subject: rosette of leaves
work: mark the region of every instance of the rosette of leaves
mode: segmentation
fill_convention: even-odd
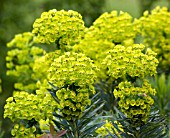
[[[113,11],[109,13],[107,13],[107,12],[103,14],[97,19],[96,20],[90,28],[86,30],[85,38],[87,37],[91,38],[95,38],[98,40],[107,40],[113,43],[118,44],[122,44],[127,45],[132,44],[134,43],[134,39],[139,31],[140,31],[140,26],[134,22],[132,20],[132,16],[125,12],[122,12],[122,10],[119,14],[117,11]]]
[[[126,81],[119,84],[117,89],[115,89],[113,93],[114,93],[115,98],[120,100],[119,101],[118,104],[121,110],[128,118],[132,119],[136,126],[137,125],[141,125],[142,123],[146,123],[148,116],[150,113],[151,106],[154,104],[154,99],[153,101],[152,95],[153,97],[156,93],[155,89],[152,89],[151,85],[149,84],[147,80],[144,80],[142,85],[141,86],[141,87],[134,86],[134,84],[130,82]]]
[[[84,110],[86,105],[90,105],[91,101],[90,102],[89,95],[96,92],[95,91],[93,84],[97,77],[96,72],[98,70],[91,59],[86,57],[84,54],[71,52],[67,52],[58,58],[56,58],[49,69],[49,80],[52,85],[56,86],[56,93],[61,112],[64,117],[67,120],[73,120],[76,118],[80,118]]]
[[[166,7],[160,8],[161,7],[157,7],[150,12],[152,13],[150,13],[147,11],[145,11],[143,16],[141,17],[139,21],[141,25],[141,32],[144,39],[144,44],[149,47],[155,52],[157,53],[157,57],[159,61],[160,62],[159,67],[162,71],[168,71],[169,69],[170,57],[169,59],[170,53],[169,55],[170,51],[170,22],[169,17],[170,19],[170,13]]]
[[[111,120],[111,122],[115,129],[109,130],[108,129],[109,137],[112,138],[116,138],[120,136],[122,138],[147,138],[145,137],[154,138],[165,138],[169,137],[169,128],[168,124],[167,117],[164,117],[166,116],[160,114],[159,111],[158,111],[153,108],[152,107],[152,112],[149,114],[147,122],[144,124],[139,126],[135,126],[133,123],[132,119],[128,118],[121,112],[116,108],[115,109],[117,114],[115,115],[115,119],[118,120],[119,124],[118,124]],[[115,130],[116,128],[116,132],[119,132],[118,135],[114,133],[112,133],[112,131],[114,132]],[[119,127],[120,125],[121,127],[121,128]]]
[[[7,48],[8,46],[9,50],[7,53],[6,61],[7,61],[6,65],[8,70],[7,71],[7,75],[9,75],[15,77],[16,81],[15,86],[14,84],[15,89],[22,90],[29,92],[34,92],[36,88],[36,86],[35,84],[38,78],[32,78],[33,70],[33,66],[34,60],[42,56],[43,56],[44,50],[38,47],[34,46],[33,47],[34,41],[34,36],[33,34],[29,32],[24,32],[26,33],[15,35],[14,39],[13,39],[8,43],[7,44]]]
[[[52,43],[56,43],[58,48],[59,48],[65,51],[67,48],[68,50],[70,45],[71,46],[77,43],[78,43],[79,39],[84,35],[84,28],[85,30],[84,22],[82,19],[82,17],[78,12],[70,10],[68,11],[63,11],[65,10],[58,11],[55,9],[51,10],[47,11],[49,12],[44,12],[42,13],[40,18],[36,19],[33,25],[33,28],[32,33],[36,35],[37,36],[35,41],[39,43],[45,43],[49,44]]]

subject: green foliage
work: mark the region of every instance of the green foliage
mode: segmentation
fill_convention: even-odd
[[[0,93],[2,93],[2,85],[1,87],[2,80],[0,78]]]
[[[119,129],[118,125],[112,121],[112,124],[117,130],[121,136],[123,138],[144,138],[148,137],[153,138],[165,138],[169,137],[169,129],[168,125],[169,125],[167,121],[167,117],[164,116],[159,114],[159,111],[155,111],[153,108],[154,111],[151,112],[148,119],[147,124],[144,124],[140,126],[134,126],[132,123],[133,121],[125,116],[121,112],[116,109],[118,114],[117,118],[119,123],[121,124],[122,128],[122,129]],[[110,136],[112,136],[113,138],[117,137],[111,133],[110,132]],[[121,130],[123,129],[123,131]]]
[[[2,122],[0,122],[0,138],[3,138],[5,132],[2,130]]]
[[[154,96],[155,102],[155,107],[159,110],[161,114],[170,114],[170,75],[166,76],[165,74],[161,74],[160,76],[155,76],[155,78],[150,78],[149,80],[152,85],[154,89],[156,89],[157,92],[155,98]]]
[[[105,123],[101,121],[100,122],[97,120],[102,120],[100,119],[104,118],[97,113],[103,108],[104,104],[102,100],[100,99],[99,94],[100,93],[96,93],[90,100],[91,100],[91,104],[90,106],[86,106],[86,108],[81,117],[79,118],[74,118],[74,122],[72,119],[71,121],[67,120],[62,116],[55,114],[54,113],[55,119],[53,120],[54,122],[56,127],[56,131],[59,130],[64,129],[62,130],[67,130],[67,133],[62,137],[67,138],[84,138],[95,137],[95,131]]]
[[[169,17],[170,19],[170,13],[166,7],[160,8],[159,6],[150,12],[146,11],[144,12],[144,16],[140,18],[141,30],[142,35],[144,38],[144,44],[149,47],[155,52],[157,53],[157,57],[159,61],[160,62],[159,67],[162,71],[168,71],[168,70],[170,63],[169,55],[170,45],[170,27],[169,29],[170,22]]]

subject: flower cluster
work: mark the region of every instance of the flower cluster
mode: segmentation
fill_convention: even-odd
[[[52,62],[62,54],[61,50],[55,50],[57,51],[46,53],[45,54],[45,55],[35,59],[32,67],[33,72],[31,77],[33,77],[31,78],[37,80],[37,85],[36,85],[38,89],[42,87],[42,85],[48,86],[47,85],[47,80],[46,82],[48,74],[49,73],[47,73],[50,66]]]
[[[87,31],[85,37],[94,38],[98,40],[107,40],[116,44],[125,44],[129,45],[129,44],[133,43],[133,39],[135,38],[137,33],[139,32],[140,28],[139,28],[140,26],[134,22],[132,22],[132,18],[128,13],[120,11],[119,15],[117,11],[112,11],[111,13],[107,13],[107,12],[101,15],[93,24]]]
[[[153,89],[147,80],[144,80],[142,86],[140,87],[135,87],[133,83],[127,81],[121,82],[118,86],[118,91],[116,88],[113,93],[116,99],[120,99],[118,103],[119,106],[125,115],[127,115],[127,117],[133,119],[134,123],[135,121],[140,122],[138,121],[146,122],[150,113],[150,108],[152,104],[153,106],[154,101],[151,96],[155,95],[156,93],[155,89]]]
[[[159,61],[155,58],[156,54],[155,52],[141,44],[134,44],[134,40],[142,25],[142,33],[145,38],[145,44],[151,43],[155,46],[165,43],[167,47],[161,46],[166,51],[168,49],[170,32],[166,26],[169,21],[164,22],[164,30],[158,26],[160,32],[158,36],[162,35],[161,39],[155,41],[157,31],[150,31],[148,26],[143,25],[148,22],[151,27],[151,22],[155,17],[158,24],[160,19],[165,20],[163,16],[170,17],[165,8],[152,11],[151,16],[146,12],[144,17],[139,20],[133,21],[131,16],[128,13],[112,11],[111,13],[105,13],[98,18],[90,28],[85,28],[81,15],[77,12],[73,11],[63,11],[52,10],[42,13],[41,17],[34,21],[32,33],[27,32],[16,36],[7,46],[12,49],[7,54],[7,74],[17,77],[17,82],[14,87],[19,90],[14,93],[13,97],[9,97],[5,106],[4,117],[9,117],[12,121],[17,123],[12,131],[12,136],[24,137],[31,136],[37,131],[35,125],[28,126],[30,120],[35,120],[38,126],[42,130],[49,129],[49,125],[52,121],[54,112],[60,115],[71,123],[80,118],[86,106],[91,104],[90,95],[95,93],[94,84],[98,82],[99,75],[103,80],[103,76],[108,78],[108,84],[116,82],[113,93],[123,113],[137,123],[146,122],[151,106],[154,102],[151,97],[156,93],[145,79],[146,76],[152,76],[156,74],[156,68]],[[111,131],[113,130],[119,135],[113,125],[107,120],[106,124],[96,131],[104,136],[108,134],[107,129]],[[57,44],[57,48],[52,52],[48,52],[37,46],[32,46],[36,43]],[[137,85],[137,79],[141,81],[142,85]],[[30,94],[27,92],[35,92],[35,94]],[[161,55],[156,49],[158,56]],[[147,31],[153,32],[150,35]],[[153,22],[153,26],[157,23]],[[159,16],[163,18],[156,18]]]
[[[101,127],[96,130],[96,134],[97,133],[101,135],[101,138],[102,138],[107,136],[108,138],[109,132],[113,134],[114,134],[120,138],[121,138],[121,137],[118,131],[113,125],[111,121],[106,120],[105,124]],[[113,122],[118,126],[119,130],[123,132],[125,130],[122,129],[122,125],[116,121]],[[113,131],[114,129],[114,133]]]
[[[96,75],[97,67],[93,65],[92,61],[83,54],[79,54],[71,52],[67,52],[58,58],[56,58],[49,69],[49,81],[59,88],[59,90],[55,92],[60,102],[60,108],[63,115],[64,116],[65,116],[67,120],[70,120],[76,117],[80,117],[82,112],[85,110],[85,106],[90,103],[90,101],[89,96],[90,92],[95,93],[95,91],[93,85],[94,82],[97,77]]]
[[[74,46],[73,49],[74,51],[83,53],[88,57],[92,59],[99,69],[100,67],[100,72],[98,72],[98,78],[102,78],[102,79],[106,77],[106,71],[102,69],[101,61],[107,56],[106,50],[107,51],[114,48],[115,45],[113,43],[106,40],[105,41],[103,40],[96,40],[92,38],[87,38],[89,39],[85,39],[81,41],[80,42],[79,44]]]
[[[15,88],[19,90],[23,90],[29,92],[35,91],[36,87],[35,83],[38,78],[32,78],[33,71],[32,68],[35,58],[36,59],[42,56],[44,52],[44,50],[38,47],[34,46],[33,47],[34,36],[33,34],[29,32],[26,32],[22,34],[15,35],[14,39],[7,44],[7,45],[10,49],[7,54],[7,55],[6,59],[7,63],[6,65],[8,69],[7,71],[7,75],[10,75],[16,77],[17,81],[15,84]]]
[[[144,12],[144,16],[141,17],[139,21],[139,25],[140,23],[141,25],[142,36],[144,37],[144,44],[149,47],[158,54],[157,57],[160,63],[160,68],[166,71],[170,64],[170,57],[169,59],[170,53],[170,26],[170,22],[169,17],[170,19],[170,13],[166,7],[160,8],[161,7],[156,7],[155,9],[150,12],[152,13],[150,13],[147,11]]]
[[[153,99],[149,96],[155,94],[155,92],[148,83],[146,80],[141,87],[136,87],[134,81],[135,83],[137,79],[143,80],[147,76],[151,76],[156,74],[156,67],[158,64],[158,60],[155,58],[156,54],[150,49],[145,49],[145,46],[141,44],[133,44],[132,46],[128,46],[116,45],[112,50],[108,51],[108,56],[104,59],[103,64],[106,69],[107,66],[108,70],[108,75],[110,75],[114,80],[119,79],[123,80],[122,81],[118,86],[118,90],[115,89],[113,93],[116,99],[119,99],[118,105],[127,116],[128,117],[133,119],[133,121],[137,121],[136,120],[145,122],[148,116],[150,109],[150,107],[153,103]],[[138,116],[141,115],[140,117]]]
[[[120,45],[116,45],[113,49],[108,51],[107,56],[102,63],[106,69],[107,66],[108,70],[108,74],[115,79],[121,78],[126,80],[129,77],[135,78],[133,77],[143,78],[146,76],[151,76],[156,74],[156,67],[158,63],[158,61],[155,57],[156,53],[154,53],[151,49],[147,48],[145,53],[144,50],[145,46],[141,44],[134,44],[131,46],[127,46],[127,47]]]
[[[31,138],[29,137],[33,138],[36,138],[35,134],[34,134],[36,130],[35,126],[34,126],[27,128],[23,125],[21,124],[16,124],[12,130],[11,133],[13,137],[18,138],[24,137],[25,138]]]
[[[4,107],[5,111],[4,112],[4,118],[8,117],[9,118],[14,122],[16,122],[19,124],[15,125],[11,133],[12,133],[13,136],[24,136],[24,137],[32,135],[36,130],[35,125],[37,124],[33,124],[30,126],[28,126],[29,123],[26,124],[26,125],[19,123],[18,122],[21,120],[28,122],[31,122],[33,120],[39,124],[41,125],[43,120],[52,120],[53,118],[53,117],[52,113],[57,106],[58,106],[56,102],[53,100],[51,96],[48,92],[44,93],[40,92],[45,90],[44,88],[44,90],[41,88],[41,91],[37,89],[37,95],[32,94],[28,94],[28,93],[23,91],[17,92],[14,93],[13,97],[9,97],[6,101],[7,103]],[[49,122],[46,124],[49,125]]]
[[[43,98],[37,94],[37,95],[32,94],[28,94],[27,92],[22,91],[20,92],[15,92],[13,96],[14,97],[10,97],[6,100],[7,104],[4,106],[5,112],[4,110],[4,115],[5,119],[7,117],[11,119],[12,121],[16,121],[21,119],[30,120],[34,118],[37,121],[41,120],[39,119],[52,118],[52,112],[55,105],[56,107],[56,105],[55,101],[54,101],[49,93],[44,94],[43,97]],[[54,106],[49,106],[52,105]]]
[[[62,49],[66,47],[62,47],[66,45],[71,45],[71,46],[78,42],[78,41],[84,34],[84,30],[85,28],[84,23],[82,19],[82,16],[77,12],[71,10],[67,11],[61,10],[60,12],[54,9],[47,12],[44,12],[42,13],[40,18],[36,19],[33,25],[33,28],[32,33],[36,35],[36,42],[41,43],[46,43],[48,44],[56,42],[56,44],[60,46],[61,50]]]

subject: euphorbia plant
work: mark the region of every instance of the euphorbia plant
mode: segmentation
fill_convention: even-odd
[[[115,98],[111,100],[107,100],[107,104],[114,102],[114,106],[118,106],[125,116],[130,119],[132,125],[139,127],[147,123],[150,112],[150,108],[154,101],[152,97],[156,92],[151,87],[149,83],[146,79],[146,76],[152,76],[156,74],[156,68],[159,61],[155,58],[156,53],[142,44],[135,44],[135,39],[140,30],[140,26],[139,21],[133,21],[131,16],[127,13],[114,11],[110,13],[105,13],[98,18],[91,27],[86,28],[80,14],[74,11],[63,11],[52,10],[43,13],[34,23],[32,33],[24,33],[15,37],[8,45],[14,48],[8,52],[7,60],[8,74],[13,74],[16,78],[17,83],[15,85],[16,90],[12,97],[8,98],[5,107],[4,117],[7,117],[16,123],[12,132],[13,137],[45,137],[44,133],[53,133],[51,128],[55,129],[56,133],[45,136],[58,136],[80,138],[97,136],[96,129],[100,127],[105,121],[101,118],[105,111],[100,95],[100,91],[105,91]],[[108,85],[105,90],[99,85],[101,82]],[[56,46],[53,51],[49,47],[53,45]],[[22,69],[28,69],[25,76]],[[118,137],[122,135],[117,133]]]
[[[169,56],[170,46],[170,27],[169,29],[170,22],[169,17],[170,19],[170,13],[166,7],[161,8],[159,7],[154,8],[151,12],[147,11],[145,11],[143,15],[139,20],[140,20],[139,23],[141,26],[141,33],[144,40],[144,44],[149,47],[155,52],[157,53],[157,57],[160,63],[159,64],[159,73],[165,72],[168,73],[169,71],[170,60]]]

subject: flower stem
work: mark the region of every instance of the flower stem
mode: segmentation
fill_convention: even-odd
[[[72,124],[73,128],[73,132],[74,138],[79,138],[79,135],[77,129],[76,121],[73,121]]]

